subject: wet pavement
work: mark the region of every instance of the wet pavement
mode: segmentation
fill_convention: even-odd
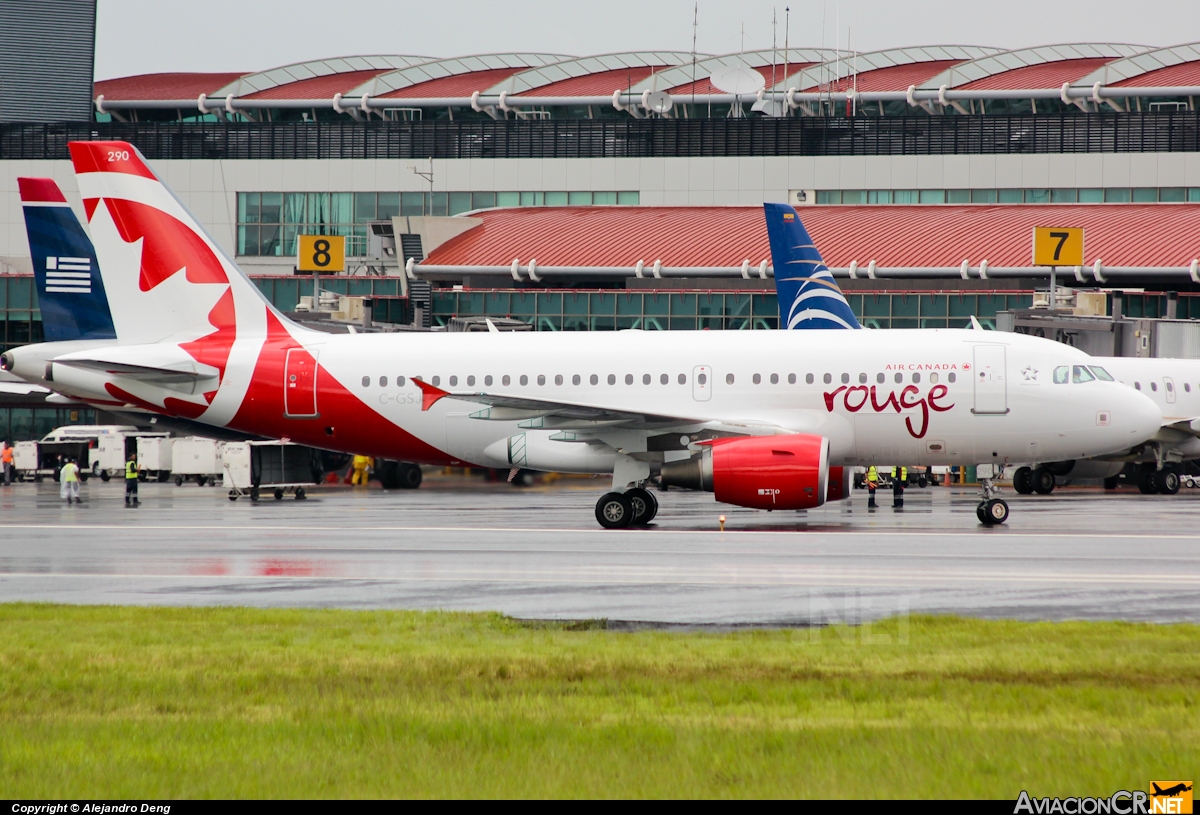
[[[658,492],[661,510],[651,528],[605,532],[596,525],[592,509],[607,480],[573,479],[527,488],[435,476],[416,492],[324,487],[310,489],[308,500],[228,501],[222,488],[141,484],[142,507],[125,509],[119,482],[84,484],[82,505],[65,506],[53,482],[0,487],[0,601],[165,605],[218,605],[497,610],[520,617],[585,618],[673,623],[784,625],[873,619],[910,611],[1028,619],[1106,619],[1200,622],[1200,489],[1165,497],[1073,487],[1048,496],[1006,496],[1013,512],[1006,526],[986,529],[976,520],[977,491],[967,488],[910,489],[902,513],[891,510],[891,494],[880,493],[882,508],[868,512],[865,493],[813,511],[769,513],[717,505],[709,493]],[[725,532],[717,531],[720,514],[727,516]]]

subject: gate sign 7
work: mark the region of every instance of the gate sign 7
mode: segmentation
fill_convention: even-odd
[[[1033,266],[1082,266],[1084,262],[1084,229],[1080,227],[1035,227],[1033,231]]]
[[[339,272],[345,270],[345,237],[324,235],[299,235],[298,240],[297,270],[307,272]]]

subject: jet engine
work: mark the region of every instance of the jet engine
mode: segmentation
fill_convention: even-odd
[[[828,467],[829,441],[825,437],[803,434],[718,439],[704,445],[700,455],[683,461],[666,462],[661,469],[661,481],[665,485],[713,492],[717,501],[748,507],[768,510],[805,509],[817,507],[829,500],[839,500],[850,496],[849,471],[841,467]]]

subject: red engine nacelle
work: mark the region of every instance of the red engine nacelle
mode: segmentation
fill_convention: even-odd
[[[828,467],[829,445],[827,438],[811,435],[790,435],[721,439],[707,446],[698,458],[663,464],[661,473],[663,484],[713,491],[717,501],[759,509],[805,509],[819,506],[828,501],[849,497],[848,470]]]

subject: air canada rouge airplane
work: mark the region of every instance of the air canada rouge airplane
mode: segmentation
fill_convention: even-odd
[[[807,509],[849,496],[849,465],[880,460],[933,465],[1081,458],[1122,450],[1156,432],[1162,414],[1150,399],[1125,385],[1096,378],[1087,387],[1054,388],[1048,377],[1058,367],[1087,368],[1088,355],[1046,339],[963,330],[672,332],[391,334],[330,335],[300,327],[278,312],[159,179],[132,144],[83,141],[70,146],[100,274],[55,287],[93,309],[101,281],[114,336],[26,346],[4,353],[3,369],[93,405],[179,417],[218,428],[408,462],[612,474],[612,489],[597,501],[595,517],[607,529],[646,524],[658,511],[652,483],[712,491],[718,501],[765,510]],[[823,262],[794,268],[826,297],[808,297],[808,319],[854,320]],[[1009,509],[985,481],[979,519],[988,524],[1006,521]],[[27,179],[21,185],[48,207],[65,207],[61,192]],[[62,257],[34,253],[40,274],[63,269]],[[793,210],[788,240],[812,245]]]
[[[1058,388],[1086,386],[1095,380],[1118,381],[1145,393],[1159,408],[1163,419],[1154,436],[1132,441],[1129,448],[1089,460],[1028,459],[1030,466],[1019,466],[1012,477],[1015,490],[1023,494],[1053,492],[1057,478],[1109,479],[1121,472],[1127,462],[1137,462],[1136,481],[1142,493],[1175,494],[1180,488],[1179,462],[1200,458],[1200,360],[1121,357],[1093,357],[1087,366],[1059,364],[1052,370],[1020,370],[1020,382],[1044,376]],[[766,204],[767,222],[774,267],[778,270],[775,278],[783,329],[855,329],[860,327],[831,277],[819,270],[825,266],[807,234],[791,239],[792,222],[800,220],[794,208],[780,204]],[[807,276],[799,269],[818,268],[817,274]]]

